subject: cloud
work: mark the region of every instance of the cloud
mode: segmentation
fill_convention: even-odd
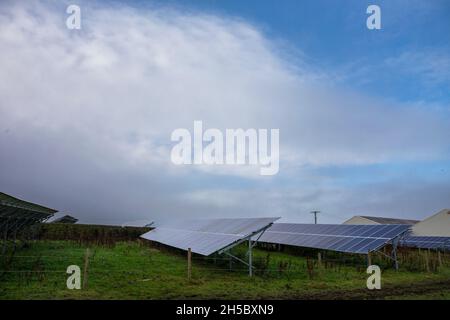
[[[341,223],[355,215],[366,215],[416,219],[423,219],[444,208],[449,207],[450,189],[450,183],[446,181],[427,181],[421,178],[396,178],[357,184],[352,186],[331,185],[322,179],[316,177],[312,179],[305,180],[294,187],[282,188],[273,187],[269,189],[260,187],[232,190],[223,189],[207,190],[198,190],[182,195],[188,205],[196,206],[198,212],[209,212],[217,216],[231,211],[233,216],[237,217],[246,215],[261,216],[281,216],[283,222],[313,223],[313,217],[310,211],[316,209],[320,209],[319,223]],[[237,207],[241,209],[237,212],[232,211]]]
[[[438,50],[428,49],[430,50],[412,51],[406,51],[398,56],[388,58],[385,62],[388,67],[394,67],[405,75],[412,76],[417,76],[421,77],[431,85],[440,84],[445,84],[450,91],[450,56],[446,50]]]
[[[450,102],[448,92],[450,88],[450,58],[447,52],[449,48],[437,46],[428,48],[416,47],[402,48],[399,53],[383,53],[376,59],[364,57],[355,59],[350,62],[335,68],[332,72],[334,82],[347,87],[359,88],[363,91],[377,93],[385,97],[390,97],[391,105],[394,100],[401,101],[406,113],[412,108],[425,108],[428,112],[432,109],[439,109],[443,111],[442,115],[448,117]],[[392,105],[398,105],[398,101]]]
[[[0,137],[1,185],[5,192],[10,190],[47,200],[58,208],[80,214],[85,221],[126,220],[173,215],[207,214],[224,215],[236,214],[245,209],[250,216],[259,214],[256,204],[243,205],[248,197],[263,198],[265,190],[249,187],[250,193],[235,191],[233,187],[248,178],[262,179],[263,184],[278,177],[263,179],[250,167],[225,167],[213,170],[208,166],[174,166],[170,161],[170,133],[177,128],[192,128],[193,120],[202,120],[207,128],[280,128],[281,175],[297,174],[306,167],[338,165],[361,165],[399,160],[440,160],[448,151],[448,125],[439,113],[340,90],[324,72],[304,63],[293,64],[279,55],[279,48],[254,26],[235,18],[198,13],[189,13],[167,8],[140,9],[123,6],[109,7],[82,1],[82,29],[78,31],[65,28],[65,5],[55,2],[18,2],[1,4],[0,19],[0,114],[0,126],[4,130]],[[216,192],[205,193],[204,186],[211,186]]]

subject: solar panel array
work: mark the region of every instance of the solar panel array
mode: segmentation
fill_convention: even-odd
[[[0,192],[0,231],[4,236],[12,235],[16,236],[18,232],[25,230],[29,226],[42,222],[51,217],[57,210],[52,209],[39,205],[18,199],[7,194]]]
[[[408,235],[400,241],[400,246],[417,248],[430,249],[439,249],[450,250],[450,237],[423,236]]]
[[[185,250],[191,248],[192,252],[207,256],[250,236],[259,231],[271,225],[277,218],[247,218],[233,219],[208,219],[181,221],[175,221],[171,223],[164,224],[140,236],[145,239],[161,243],[166,245]]]
[[[320,224],[306,224],[276,223],[271,226],[261,237],[258,241],[263,242],[295,246],[322,249],[342,252],[353,253],[366,254],[371,251],[379,249],[394,238],[408,231],[410,226],[406,225],[342,225]]]

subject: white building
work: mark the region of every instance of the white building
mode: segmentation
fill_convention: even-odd
[[[437,213],[419,222],[413,226],[412,230],[414,235],[421,236],[437,236],[450,237],[450,209],[443,209]]]
[[[380,217],[366,216],[355,216],[342,223],[345,224],[361,225],[380,224],[404,224],[413,225],[419,222],[418,220],[401,219],[393,218]]]

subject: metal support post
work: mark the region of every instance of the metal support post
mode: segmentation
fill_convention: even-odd
[[[189,282],[191,280],[192,272],[192,257],[191,248],[188,248],[188,278]]]
[[[249,238],[248,242],[249,246],[248,257],[249,273],[249,276],[252,277],[252,247],[251,238]]]
[[[396,271],[398,271],[399,268],[397,254],[397,248],[399,239],[397,236],[393,241],[392,243],[393,247],[392,253],[395,266]]]

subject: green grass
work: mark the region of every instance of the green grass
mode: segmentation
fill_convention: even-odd
[[[314,297],[315,294],[325,294],[324,298],[346,298],[345,293],[366,289],[367,275],[364,268],[352,266],[335,265],[327,269],[318,267],[315,261],[313,274],[308,273],[306,258],[281,252],[268,252],[256,248],[254,255],[257,266],[267,264],[265,274],[258,273],[255,277],[249,278],[243,265],[235,263],[231,272],[227,270],[228,262],[219,260],[215,265],[211,259],[206,261],[198,257],[194,256],[192,280],[187,280],[187,264],[185,255],[148,247],[135,242],[123,242],[111,247],[91,247],[92,255],[90,259],[87,289],[77,290],[66,289],[67,274],[65,272],[68,265],[75,264],[83,268],[86,247],[68,241],[40,241],[18,251],[9,269],[0,279],[0,299],[290,299]],[[446,280],[450,279],[450,268],[446,267],[435,273],[396,271],[390,267],[382,271],[382,289],[424,282]],[[449,299],[450,287],[430,293],[422,293],[423,297]],[[383,298],[408,299],[421,298],[419,296],[406,293],[387,296]],[[243,248],[238,248],[235,254],[242,254]],[[284,265],[289,264],[289,269],[285,270]]]

